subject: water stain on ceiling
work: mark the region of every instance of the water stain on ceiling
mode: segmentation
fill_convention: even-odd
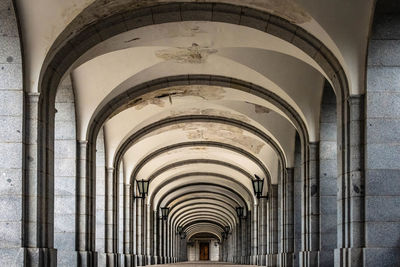
[[[210,48],[205,46],[201,46],[195,43],[194,43],[189,47],[184,47],[170,48],[156,51],[155,54],[158,57],[167,61],[173,61],[179,63],[184,63],[199,64],[204,63],[207,59],[209,55],[217,53],[217,49]]]

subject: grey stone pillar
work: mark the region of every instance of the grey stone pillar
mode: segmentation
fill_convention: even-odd
[[[167,224],[166,221],[167,220],[161,219],[160,223],[161,227],[161,242],[160,246],[161,254],[161,263],[165,264],[166,262],[166,251],[167,243],[166,239],[167,235],[166,234],[166,228]]]
[[[358,118],[353,112],[351,117],[354,130],[350,137],[354,139],[351,143],[354,152],[358,152],[353,157],[352,176],[353,214],[352,221],[364,219],[365,240],[361,240],[355,236],[353,238],[355,243],[364,241],[363,262],[366,266],[400,266],[400,177],[400,88],[398,80],[400,69],[400,61],[398,57],[398,50],[400,41],[399,26],[400,10],[397,1],[393,0],[377,1],[376,11],[369,50],[367,73],[367,78],[366,110],[362,106],[364,102],[362,96],[357,97],[359,105],[353,97],[352,106],[354,110],[358,106],[360,111]],[[357,198],[364,203],[365,210],[356,202]],[[357,167],[365,167],[365,173],[357,171]],[[362,150],[362,144],[366,145],[366,151]],[[365,159],[365,166],[362,165],[362,159]],[[360,155],[358,163],[356,155]],[[360,140],[358,147],[356,140]],[[366,130],[364,142],[364,130]],[[365,175],[365,181],[361,178]],[[366,118],[361,117],[366,114]]]
[[[53,181],[49,181],[49,174],[38,168],[38,158],[39,154],[38,139],[38,129],[44,126],[39,122],[38,115],[39,95],[35,93],[26,94],[25,101],[25,167],[25,181],[23,187],[21,188],[23,195],[9,196],[4,199],[5,203],[4,207],[9,207],[13,210],[6,210],[2,221],[6,222],[3,230],[10,229],[18,224],[21,228],[20,222],[10,223],[18,219],[19,215],[15,213],[23,207],[24,211],[23,217],[23,237],[22,241],[25,248],[25,261],[21,258],[20,263],[24,263],[30,266],[40,266],[44,264],[56,265],[56,250],[53,249],[52,237],[53,225],[53,204],[46,205],[47,202],[55,200],[48,195],[50,192],[46,190],[49,185],[51,194],[54,188]],[[22,159],[22,147],[11,143],[2,146],[8,150],[4,154],[5,158],[1,166],[9,172],[19,165],[14,161]],[[18,251],[6,247],[5,252],[5,262],[15,260],[7,258]],[[13,234],[9,242],[12,243],[12,238],[20,237],[21,230],[19,229],[14,232],[8,232],[5,236]],[[9,156],[8,149],[15,148],[14,157]],[[17,159],[17,154],[21,157]],[[18,256],[15,255],[18,261]],[[5,244],[8,243],[6,239]]]
[[[282,251],[279,258],[280,266],[293,266],[293,262],[294,260],[293,256],[294,248],[294,212],[293,208],[294,178],[294,168],[287,168],[285,176],[283,174],[282,185],[283,189],[282,192],[283,196],[282,203],[282,240]]]
[[[55,134],[54,147],[55,151],[54,160],[54,246],[57,250],[57,264],[62,265],[77,266],[77,254],[75,250],[76,240],[76,181],[76,155],[77,155],[75,110],[74,95],[71,80],[68,75],[60,85],[57,90],[55,102],[55,107],[57,111],[55,115]]]
[[[319,265],[319,247],[320,243],[319,220],[320,216],[319,199],[319,143],[310,143],[308,146],[308,161],[306,161],[304,167],[306,178],[304,181],[304,186],[303,203],[304,207],[302,215],[303,225],[302,235],[303,239],[303,244],[304,246],[300,254],[299,260],[301,265],[309,267]]]
[[[25,107],[25,127],[32,132],[24,131],[23,127],[24,105],[22,63],[20,41],[17,20],[11,0],[4,0],[0,12],[0,24],[3,25],[0,29],[2,47],[0,51],[0,134],[0,205],[2,209],[0,216],[0,266],[10,266],[15,265],[22,266],[24,262],[23,256],[25,252],[29,256],[35,257],[35,249],[28,249],[28,247],[35,247],[37,230],[36,223],[36,210],[29,207],[35,207],[36,186],[37,158],[37,148],[35,140],[37,135],[37,105],[29,105],[29,96],[26,96]],[[24,151],[25,146],[25,160],[23,163]]]
[[[293,263],[295,267],[299,267],[299,254],[302,248],[302,235],[301,237],[302,229],[302,202],[303,182],[302,162],[301,151],[301,146],[299,137],[296,133],[295,144],[295,156],[294,179],[294,205],[293,203],[294,211],[294,263]]]
[[[144,240],[143,225],[144,221],[143,210],[144,206],[143,199],[137,197],[136,202],[136,236],[137,256],[137,266],[144,266]]]
[[[77,229],[77,241],[78,261],[78,265],[83,266],[92,266],[96,261],[97,256],[93,249],[92,244],[90,238],[92,235],[91,231],[90,216],[90,185],[91,181],[89,177],[89,172],[88,168],[89,164],[87,157],[89,148],[87,141],[79,141],[78,144],[77,170],[77,174],[79,182],[77,185]]]
[[[277,267],[278,239],[278,185],[271,185],[271,190],[269,193],[268,207],[267,212],[268,210],[268,217],[267,215],[268,221],[267,220],[268,227],[268,232],[267,261],[267,267]]]
[[[364,105],[364,96],[355,96],[348,99],[350,118],[348,127],[350,130],[350,139],[348,143],[349,147],[347,149],[349,157],[348,164],[344,165],[346,172],[338,177],[339,181],[338,214],[339,219],[338,232],[338,239],[339,249],[335,249],[335,266],[366,266],[364,251],[365,241],[365,195],[364,156],[364,139],[363,135]]]
[[[240,218],[238,218],[238,223],[236,227],[236,259],[235,263],[241,263],[242,247],[242,219]]]
[[[242,264],[246,264],[247,250],[248,246],[247,245],[247,217],[243,217],[239,220],[241,220],[241,230],[240,234],[241,238],[241,254],[240,263]],[[249,216],[249,212],[245,215]]]
[[[117,228],[116,221],[116,204],[117,197],[116,193],[117,189],[116,173],[113,167],[107,167],[106,170],[105,196],[105,241],[106,265],[112,267],[118,265],[117,256],[117,239],[116,232]]]
[[[259,235],[258,240],[258,265],[260,266],[264,266],[266,265],[267,243],[267,237],[268,233],[267,228],[268,227],[267,220],[267,199],[265,198],[260,198],[259,201],[259,208],[258,219],[259,223],[258,232]]]
[[[153,260],[154,264],[158,264],[160,261],[160,254],[161,256],[160,249],[160,237],[159,220],[158,216],[157,211],[153,211],[153,229],[154,227],[153,236],[153,256],[154,254]]]
[[[123,187],[123,211],[122,209],[123,217],[123,248],[122,265],[125,266],[132,266],[133,264],[133,260],[132,241],[131,236],[132,232],[131,223],[131,206],[132,202],[131,191],[131,185],[129,184],[124,184]]]
[[[153,225],[153,218],[154,220],[153,214],[151,210],[151,205],[147,204],[146,205],[146,264],[149,265],[154,264],[153,243],[153,239],[154,235],[153,233],[154,229]]]
[[[117,194],[117,200],[116,219],[117,223],[116,232],[117,238],[116,242],[117,248],[116,248],[118,264],[124,267],[124,260],[123,262],[124,254],[124,234],[125,230],[124,225],[124,208],[125,208],[124,204],[125,192],[124,193],[125,181],[123,167],[123,162],[121,162],[119,166],[118,174],[117,189],[116,196]],[[126,230],[129,231],[129,229]]]
[[[131,236],[132,249],[133,259],[133,265],[137,267],[137,260],[138,262],[137,256],[138,252],[137,247],[137,231],[138,233],[137,224],[137,198],[133,197],[131,201],[132,204],[131,209],[131,227],[132,231]],[[131,194],[132,196],[136,196],[136,190],[133,188],[136,188],[136,182],[134,182],[134,183],[131,187]]]
[[[251,255],[250,264],[255,265],[257,265],[258,245],[258,204],[254,204],[253,206],[253,210],[251,218]]]
[[[319,158],[320,166],[319,170],[320,184],[319,190],[320,194],[320,249],[319,258],[320,266],[334,266],[334,251],[337,245],[337,134],[336,97],[333,90],[328,82],[326,81],[324,89],[321,107],[320,126],[320,147]]]

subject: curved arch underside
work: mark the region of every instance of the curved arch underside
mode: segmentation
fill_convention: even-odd
[[[43,197],[52,196],[53,150],[54,101],[60,84],[68,80],[75,99],[71,113],[75,113],[74,137],[78,143],[77,150],[76,218],[77,232],[73,241],[79,251],[94,251],[100,242],[108,262],[115,261],[120,250],[134,256],[139,266],[159,260],[167,262],[174,258],[186,258],[180,255],[188,242],[207,237],[225,245],[220,254],[239,263],[250,263],[250,257],[261,251],[265,256],[269,247],[278,244],[278,235],[269,225],[281,223],[286,227],[294,226],[294,204],[302,208],[306,240],[302,245],[303,251],[311,251],[316,241],[314,227],[320,223],[314,217],[319,195],[319,156],[326,152],[319,145],[327,135],[328,126],[320,123],[332,123],[332,115],[340,127],[334,129],[339,135],[326,150],[339,148],[345,150],[335,161],[346,159],[349,134],[347,120],[350,116],[348,100],[351,94],[362,92],[360,78],[365,58],[347,53],[346,48],[360,47],[367,34],[360,24],[348,26],[359,29],[356,36],[342,36],[329,21],[330,10],[319,4],[312,9],[307,1],[249,1],[135,1],[75,1],[71,3],[47,3],[53,7],[54,14],[42,11],[52,22],[61,16],[51,32],[46,24],[41,30],[45,38],[33,46],[36,37],[26,33],[27,29],[38,29],[36,18],[32,20],[32,26],[27,25],[28,20],[22,21],[27,49],[38,53],[28,56],[27,63],[31,68],[26,72],[27,94],[37,96],[39,122],[37,146],[39,172],[48,188]],[[324,88],[330,91],[337,105],[332,112],[320,111]],[[38,227],[39,242],[52,245],[51,234]],[[289,249],[285,244],[292,233],[285,230],[279,233],[280,248]],[[40,210],[36,217],[51,226],[52,214]],[[258,176],[263,180],[263,187],[257,189],[254,184]],[[24,14],[31,8],[31,4],[19,4]],[[68,107],[61,107],[56,119],[69,111]],[[301,199],[292,200],[295,191],[306,195]],[[350,21],[350,15],[344,14],[339,24]],[[357,10],[354,3],[346,5],[348,10]],[[258,238],[264,242],[257,252]],[[56,135],[64,130],[57,124]],[[363,9],[360,22],[368,13]],[[101,151],[96,149],[96,142],[101,143]],[[91,229],[98,227],[101,236]],[[293,188],[301,182],[302,188]]]
[[[137,180],[149,181],[147,199],[134,205],[138,210],[141,204],[148,206],[147,211],[161,216],[161,208],[169,208],[168,222],[175,230],[181,227],[188,237],[204,230],[214,233],[222,241],[222,233],[227,225],[231,230],[244,222],[236,214],[236,207],[244,207],[244,216],[249,220],[258,200],[254,195],[252,182],[256,175],[265,179],[262,195],[271,195],[273,186],[279,183],[287,169],[294,166],[294,140],[297,132],[304,142],[316,141],[319,131],[319,109],[323,83],[326,76],[331,82],[341,76],[335,74],[343,70],[335,61],[330,62],[336,77],[318,59],[318,53],[332,53],[321,49],[313,53],[273,31],[266,24],[278,26],[286,30],[294,25],[270,14],[245,9],[241,14],[241,25],[215,16],[212,21],[188,20],[182,12],[181,20],[155,21],[137,26],[129,26],[123,31],[118,30],[105,37],[100,25],[95,26],[101,37],[85,47],[82,51],[78,53],[79,45],[72,39],[68,41],[73,47],[70,55],[62,59],[55,56],[49,64],[62,75],[62,67],[72,77],[77,98],[77,134],[80,139],[93,143],[99,129],[104,129],[107,175],[115,177],[130,187],[134,196],[139,196]],[[227,5],[220,8],[233,19],[236,11]],[[192,8],[204,11],[209,5],[197,4]],[[262,31],[250,21],[255,19],[264,26]],[[177,7],[180,13],[180,5],[161,5],[160,9]],[[116,25],[123,16],[116,16],[112,23]],[[345,88],[337,86],[336,90],[341,93]],[[70,66],[63,65],[68,57]],[[43,82],[47,76],[46,70],[43,74]],[[72,54],[81,53],[78,58]]]

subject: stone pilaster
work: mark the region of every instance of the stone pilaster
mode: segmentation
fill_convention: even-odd
[[[300,266],[299,257],[299,253],[302,248],[302,196],[303,188],[303,176],[302,167],[301,146],[298,134],[296,135],[295,142],[295,156],[294,179],[294,197],[293,195],[294,201],[294,234],[294,267]]]
[[[294,256],[294,221],[293,219],[294,215],[293,202],[294,190],[293,192],[294,184],[294,168],[287,168],[286,173],[283,177],[282,182],[283,188],[282,192],[283,196],[282,210],[283,210],[282,214],[283,218],[282,223],[282,251],[279,256],[279,260],[280,266],[293,266]]]
[[[277,267],[278,239],[278,185],[271,185],[269,194],[268,207],[267,209],[268,213],[268,235],[267,258],[266,262],[268,267]]]
[[[91,234],[90,211],[91,204],[90,201],[90,183],[89,172],[88,168],[89,164],[87,157],[89,148],[87,141],[79,141],[78,144],[77,170],[77,174],[79,182],[77,185],[77,232],[77,240],[78,262],[79,266],[91,266],[96,262],[97,254],[94,252],[90,238],[91,240],[92,232]]]
[[[304,223],[303,231],[304,247],[300,254],[299,260],[303,266],[311,267],[319,265],[319,250],[320,240],[319,221],[320,217],[319,198],[319,143],[310,143],[308,146],[308,161],[306,161],[304,167],[306,175],[306,179],[304,179],[305,190],[303,195],[304,203],[304,211],[302,216]]]
[[[337,246],[337,172],[337,114],[336,95],[328,82],[326,82],[324,89],[321,107],[320,126],[320,145],[319,160],[320,166],[319,170],[320,184],[319,193],[320,191],[320,249],[319,258],[320,266],[334,266],[334,250]]]
[[[143,266],[145,265],[144,258],[144,199],[138,198],[136,200],[136,212],[136,236],[137,256],[137,266]]]
[[[17,18],[14,11],[13,0],[3,0],[0,10],[0,24],[5,26],[0,27],[1,40],[0,59],[1,70],[0,77],[0,175],[0,205],[2,209],[0,216],[0,266],[23,265],[24,253],[29,255],[35,252],[30,253],[29,249],[24,249],[20,246],[27,247],[36,244],[36,234],[37,230],[35,202],[36,198],[37,174],[37,148],[36,140],[37,134],[37,104],[29,105],[29,99],[34,100],[37,96],[25,96],[25,104],[24,102],[22,64],[20,41],[18,30]],[[25,129],[23,127],[24,118],[26,120]],[[22,161],[25,152],[25,162]],[[24,117],[24,106],[26,116]]]
[[[260,198],[259,201],[258,209],[259,211],[258,216],[259,226],[258,235],[259,233],[258,242],[258,265],[260,266],[264,266],[266,265],[267,243],[267,237],[268,233],[267,228],[268,227],[267,220],[267,199],[265,198]]]

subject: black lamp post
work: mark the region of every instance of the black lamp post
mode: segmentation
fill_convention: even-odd
[[[162,207],[161,210],[161,219],[166,220],[168,217],[169,212],[169,208],[167,207]]]
[[[243,216],[243,214],[244,208],[242,207],[236,207],[237,216],[240,218],[244,217]]]
[[[264,198],[268,199],[268,195],[264,196],[262,196],[262,194],[264,183],[264,179],[262,179],[258,176],[255,173],[254,175],[256,179],[254,180],[252,180],[253,188],[255,194],[258,199],[263,198]]]
[[[143,180],[136,180],[139,193],[140,196],[138,197],[135,196],[135,198],[146,198],[144,197],[148,194],[149,182],[150,181],[145,180],[141,179]]]

